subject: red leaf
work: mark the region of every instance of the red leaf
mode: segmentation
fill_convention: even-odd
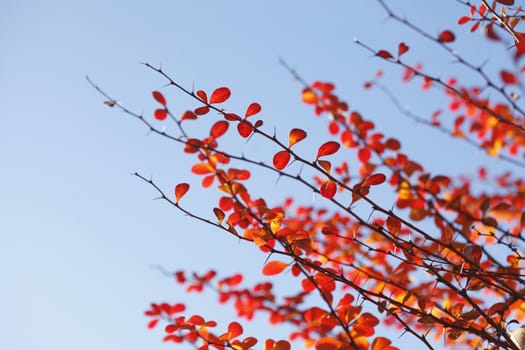
[[[398,235],[401,229],[401,224],[400,220],[392,216],[389,216],[386,221],[386,225],[389,232],[394,235]]]
[[[371,151],[367,148],[362,148],[358,150],[358,157],[359,161],[363,163],[366,163],[370,160],[371,156]]]
[[[197,115],[204,115],[208,113],[209,111],[209,107],[207,106],[202,106],[195,109],[194,112]]]
[[[188,183],[180,183],[176,185],[175,190],[175,197],[177,204],[179,200],[186,194],[190,187]]]
[[[256,114],[260,112],[262,108],[260,104],[255,102],[249,105],[245,113],[245,118],[249,117]]]
[[[337,191],[337,187],[336,183],[331,180],[327,180],[321,185],[320,190],[321,195],[326,198],[333,198]]]
[[[378,56],[385,59],[391,59],[393,58],[392,54],[385,50],[380,50],[375,54]]]
[[[455,40],[455,36],[453,32],[449,30],[445,30],[441,32],[438,37],[438,41],[444,43],[452,42]]]
[[[291,147],[297,143],[301,141],[307,137],[307,133],[303,130],[301,129],[295,128],[291,130],[289,134],[289,147]]]
[[[229,125],[230,124],[226,121],[222,120],[217,122],[211,127],[210,131],[210,135],[214,137],[216,139],[223,135],[228,129]]]
[[[269,276],[272,275],[276,275],[282,272],[282,271],[289,265],[285,263],[280,261],[270,261],[264,266],[262,271],[263,275]]]
[[[225,102],[231,95],[231,92],[229,88],[225,87],[220,87],[213,91],[209,101],[210,104],[221,103]]]
[[[514,0],[496,0],[496,2],[497,2],[504,5],[509,6],[513,6],[514,4]]]
[[[381,184],[385,182],[386,181],[386,177],[384,174],[380,173],[376,173],[371,175],[367,178],[365,180],[362,184],[362,186],[372,186]]]
[[[148,329],[152,329],[156,326],[159,321],[159,319],[154,319],[150,321],[147,326]]]
[[[223,221],[225,217],[225,213],[220,209],[218,208],[214,208],[213,211],[220,225]]]
[[[333,141],[328,141],[319,147],[318,152],[317,150],[316,160],[321,157],[331,155],[335,153],[339,150],[340,146],[341,145],[337,142]]]
[[[198,90],[196,93],[196,95],[200,98],[202,102],[207,103],[207,94],[202,90]]]
[[[461,17],[458,21],[458,25],[459,24],[461,25],[466,23],[470,21],[471,19],[471,18],[467,16],[465,16]]]
[[[228,340],[234,339],[243,333],[243,329],[241,325],[237,322],[231,322],[228,326]]]
[[[161,104],[161,105],[166,106],[166,101],[162,93],[158,91],[153,91],[152,94],[155,100]]]
[[[508,71],[504,70],[500,72],[500,74],[502,81],[506,84],[517,84],[519,81],[519,79],[512,73]]]
[[[398,46],[398,54],[399,58],[401,56],[409,50],[409,46],[407,45],[403,42],[400,42]]]
[[[188,110],[183,113],[180,120],[190,120],[197,119],[197,115],[192,111],[190,111]]]
[[[237,126],[238,131],[240,135],[244,138],[245,138],[249,137],[252,132],[253,128],[253,127],[249,121],[243,120]]]
[[[289,162],[291,156],[289,152],[287,150],[283,150],[276,153],[273,158],[273,163],[274,167],[278,170],[281,170],[285,168]]]
[[[156,109],[154,112],[154,116],[156,120],[162,121],[166,119],[168,114],[168,113],[166,109]]]

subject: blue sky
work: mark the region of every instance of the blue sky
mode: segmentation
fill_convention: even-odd
[[[173,270],[184,268],[204,271],[212,267],[229,274],[243,271],[252,282],[258,279],[265,256],[209,228],[180,215],[164,203],[152,200],[156,195],[152,189],[129,174],[138,171],[170,189],[177,182],[192,180],[188,170],[193,159],[185,158],[174,145],[147,133],[143,126],[118,111],[104,106],[100,95],[86,83],[85,74],[129,108],[147,114],[155,107],[150,92],[163,88],[164,80],[138,62],[161,64],[181,85],[209,90],[226,84],[234,92],[230,109],[241,109],[253,100],[262,103],[265,123],[283,132],[299,124],[315,133],[324,128],[299,99],[300,87],[277,62],[282,56],[308,80],[335,81],[341,94],[349,100],[351,107],[375,116],[385,130],[401,134],[414,157],[428,160],[424,165],[452,172],[464,171],[464,164],[451,162],[441,155],[455,145],[444,138],[435,138],[439,144],[429,144],[427,130],[403,119],[388,102],[376,103],[377,96],[360,88],[380,68],[387,69],[386,81],[397,82],[401,73],[371,56],[352,42],[354,36],[378,48],[394,50],[400,40],[413,45],[411,62],[421,61],[443,74],[454,68],[432,51],[414,49],[429,44],[389,20],[374,0],[334,1],[325,3],[310,1],[134,1],[6,1],[0,2],[0,93],[2,126],[0,132],[0,271],[3,280],[0,290],[0,348],[13,350],[110,349],[168,349],[160,341],[160,332],[147,331],[142,313],[151,301],[184,301],[186,297],[172,282],[148,266],[159,263]],[[396,0],[395,9],[433,33],[454,27],[458,17],[446,6],[458,7],[457,2],[417,2]],[[430,97],[410,100],[410,90],[399,90],[400,98],[417,111],[429,114]],[[195,311],[209,311],[209,317],[228,318],[210,299],[193,299]],[[460,39],[467,54],[479,62],[490,53],[486,47],[471,49],[473,35]],[[163,90],[171,103],[187,109],[192,102],[171,90]],[[196,208],[210,201],[204,192],[187,201]],[[281,195],[295,195],[307,200],[312,195],[295,193],[283,186]],[[266,335],[262,321],[249,329],[255,334]],[[410,344],[408,335],[396,344]],[[274,204],[283,197],[276,195]]]

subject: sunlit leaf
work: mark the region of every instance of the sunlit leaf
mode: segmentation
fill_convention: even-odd
[[[318,152],[317,150],[316,160],[321,157],[331,155],[335,153],[339,150],[340,146],[341,145],[337,142],[333,141],[328,141],[319,147]]]
[[[278,170],[282,170],[283,169],[287,166],[289,162],[291,157],[290,152],[286,150],[283,150],[276,153],[273,158],[273,163],[274,167]]]
[[[253,126],[252,125],[249,121],[245,120],[242,120],[237,126],[238,133],[244,138],[246,138],[250,136],[253,130]]]
[[[375,173],[377,174],[373,174],[368,177],[363,181],[362,186],[372,186],[381,184],[385,182],[386,181],[386,177],[384,174],[380,173]]]
[[[175,186],[175,192],[174,190],[175,196],[175,201],[178,203],[179,200],[186,194],[190,187],[191,186],[187,183],[180,183]]]
[[[333,198],[337,191],[337,185],[334,181],[330,180],[327,180],[321,185],[320,190],[321,195],[326,198]]]
[[[311,89],[307,88],[308,89],[304,89],[302,93],[302,101],[306,104],[317,104],[318,100],[317,94],[312,91]]]
[[[297,143],[301,141],[307,137],[307,133],[303,130],[301,129],[295,128],[291,130],[289,134],[289,147],[291,147]]]
[[[196,94],[200,99],[203,103],[207,103],[208,102],[207,97],[207,93],[202,90],[198,90],[196,93]]]
[[[281,261],[280,261],[274,260],[276,261],[271,261],[267,263],[266,264],[263,268],[262,273],[267,276],[276,275],[280,273],[285,269],[287,268],[288,264]]]
[[[214,137],[216,139],[223,135],[228,130],[229,124],[227,121],[223,120],[219,121],[218,121],[211,127],[210,131],[210,135]]]
[[[226,101],[231,95],[231,92],[229,88],[225,87],[220,87],[213,91],[213,92],[210,97],[209,103],[211,104],[222,103]]]
[[[260,104],[255,102],[249,105],[245,113],[245,118],[252,116],[260,112],[262,108]]]
[[[180,119],[181,121],[184,120],[192,120],[197,119],[197,115],[192,111],[186,110],[182,115]]]

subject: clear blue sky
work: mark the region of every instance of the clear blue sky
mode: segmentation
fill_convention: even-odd
[[[161,333],[148,331],[142,313],[151,301],[184,301],[185,296],[170,280],[148,266],[159,263],[173,270],[181,268],[204,271],[213,266],[227,274],[242,272],[257,281],[265,256],[179,214],[162,202],[152,200],[157,194],[128,173],[138,171],[170,188],[179,181],[189,181],[191,160],[184,158],[175,146],[148,133],[143,126],[116,110],[103,106],[101,97],[86,83],[85,74],[133,110],[150,114],[154,105],[149,92],[162,88],[164,80],[138,63],[161,64],[182,85],[208,89],[227,84],[233,91],[231,110],[257,100],[263,105],[266,124],[284,132],[297,123],[313,130],[324,128],[299,101],[300,86],[278,65],[278,57],[283,57],[307,79],[334,81],[353,107],[374,117],[386,130],[402,134],[414,158],[426,159],[425,167],[443,166],[452,173],[465,170],[464,166],[439,157],[449,140],[436,136],[436,144],[428,144],[425,128],[406,121],[387,102],[378,105],[372,93],[361,90],[362,82],[372,76],[378,68],[387,68],[387,78],[397,82],[401,74],[352,43],[355,36],[374,46],[394,51],[399,41],[424,47],[419,38],[389,21],[375,1],[181,1],[19,1],[9,0],[0,2],[0,266],[0,349],[18,350],[167,349],[160,341]],[[447,27],[455,29],[456,15],[447,6],[458,7],[456,1],[395,1],[395,8],[434,34]],[[409,61],[422,61],[444,74],[451,68],[446,61],[432,61],[435,53],[420,49]],[[209,317],[226,318],[212,297],[200,300],[193,310],[209,310]],[[425,98],[409,101],[410,93],[398,92],[414,110],[429,114]],[[184,108],[192,103],[181,95],[166,93],[170,100]],[[275,336],[279,331],[262,329],[262,323],[250,330],[257,334]],[[207,204],[204,194],[187,203],[192,205]],[[475,55],[479,63],[488,52],[479,48]],[[400,346],[411,343],[408,336],[397,341]]]

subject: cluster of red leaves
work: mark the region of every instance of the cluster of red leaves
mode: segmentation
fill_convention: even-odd
[[[281,140],[264,130],[262,120],[252,122],[250,118],[262,111],[259,103],[250,103],[242,117],[217,106],[232,97],[228,87],[219,87],[208,94],[202,90],[191,92],[180,87],[161,70],[150,66],[200,104],[174,119],[161,92],[155,91],[152,96],[162,106],[153,113],[156,120],[165,121],[170,115],[183,136],[177,137],[158,130],[149,122],[139,117],[154,132],[183,144],[185,153],[197,158],[190,171],[201,178],[204,189],[216,185],[220,195],[208,218],[196,215],[181,205],[189,190],[187,182],[175,185],[173,200],[150,180],[152,185],[179,210],[257,247],[270,258],[262,268],[263,275],[272,276],[289,271],[299,290],[293,295],[281,298],[274,294],[272,282],[261,282],[250,288],[242,287],[242,274],[219,279],[214,271],[201,275],[176,272],[174,278],[190,292],[216,291],[220,303],[231,303],[241,319],[251,320],[258,312],[268,314],[270,324],[291,324],[290,341],[302,340],[305,346],[323,350],[362,349],[395,350],[389,339],[376,334],[380,321],[411,334],[425,346],[432,349],[426,333],[443,334],[450,343],[461,343],[472,348],[487,346],[517,349],[505,329],[512,320],[525,318],[525,295],[521,248],[525,245],[525,179],[508,171],[491,179],[484,168],[479,171],[479,180],[496,184],[497,191],[482,190],[474,191],[470,180],[432,173],[403,150],[400,139],[386,135],[363,113],[353,109],[336,94],[334,84],[320,81],[305,85],[301,96],[304,103],[313,107],[315,115],[327,117],[329,138],[316,143],[312,152],[303,155],[295,145],[309,140],[305,130],[296,127],[289,131],[287,140]],[[525,70],[500,70],[501,86],[456,53],[451,47],[457,35],[448,28],[432,35],[411,24],[411,29],[448,52],[464,66],[478,73],[487,86],[464,87],[453,78],[446,81],[424,71],[422,65],[407,63],[412,52],[408,44],[399,42],[396,58],[386,49],[376,50],[357,42],[377,58],[404,70],[402,81],[410,82],[422,80],[424,91],[438,87],[451,100],[447,111],[454,116],[451,135],[462,139],[473,138],[474,145],[491,156],[507,157],[519,166],[525,147],[524,114],[511,87],[521,87],[521,75]],[[199,315],[184,316],[185,305],[153,304],[146,314],[153,329],[161,319],[166,321],[164,341],[188,342],[200,349],[250,349],[259,341],[252,337],[243,338],[243,327],[236,321],[230,322],[223,332],[211,332],[218,324]],[[320,194],[326,207],[294,205],[292,200],[273,206],[267,204],[267,199],[255,196],[249,186],[250,170],[232,166],[233,161],[253,167],[258,167],[301,184],[309,191]],[[519,66],[525,49],[525,35],[515,31],[517,17],[499,15],[484,3],[479,6],[470,6],[470,16],[459,18],[459,24],[487,21],[486,32],[490,39],[501,40],[493,27],[499,23],[515,40],[514,62]],[[219,142],[233,125],[237,132],[228,135],[233,138],[259,137],[277,150],[267,162],[222,149]],[[212,111],[217,113],[203,137],[188,136],[184,127],[189,122],[200,122]],[[372,196],[372,186],[395,194],[395,206],[384,206]],[[289,340],[266,339],[264,349],[290,349]],[[443,128],[438,110],[427,124],[433,127]],[[296,174],[292,162],[311,170],[313,175]],[[356,212],[353,206],[357,203],[370,209],[369,215]],[[391,17],[406,25],[406,21],[392,13],[383,1],[379,1]],[[307,296],[317,296],[319,303],[313,307],[304,301]],[[358,173],[351,175],[348,160],[354,158]],[[491,89],[500,95],[499,101],[484,92]],[[497,1],[508,7],[512,1]],[[374,82],[367,82],[365,88],[373,88]]]

